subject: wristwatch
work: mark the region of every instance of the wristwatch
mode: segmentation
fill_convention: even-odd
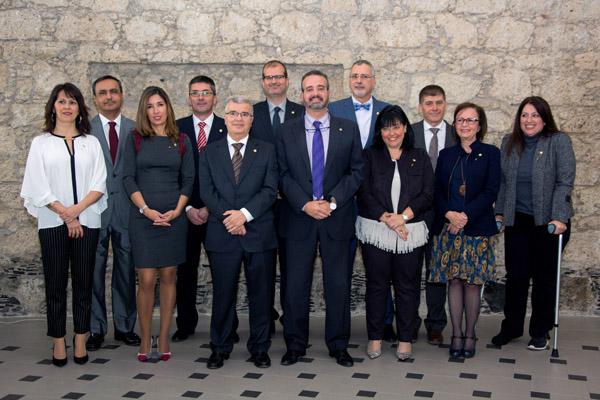
[[[330,198],[329,207],[331,211],[336,210],[337,206],[337,205],[336,201],[334,197],[332,197]]]
[[[403,214],[402,213],[402,217],[404,221],[408,221],[409,219],[409,217],[407,215]]]
[[[145,209],[149,207],[145,204],[143,207],[139,208],[140,215],[141,214],[143,214]]]

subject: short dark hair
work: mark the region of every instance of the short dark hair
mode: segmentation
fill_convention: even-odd
[[[268,61],[263,65],[262,70],[262,79],[266,78],[265,77],[264,72],[265,68],[269,67],[278,66],[282,66],[284,70],[284,75],[287,79],[288,78],[288,74],[286,65],[281,61],[275,59],[273,60]]]
[[[197,83],[205,83],[209,85],[213,93],[213,95],[217,95],[216,89],[216,85],[213,79],[207,76],[203,75],[199,75],[194,77],[190,80],[188,87],[188,90],[191,89],[192,84]]]
[[[329,89],[329,85],[328,76],[323,72],[319,70],[312,70],[307,72],[302,76],[301,83],[301,90],[304,91],[303,82],[307,77],[312,76],[320,76],[326,79],[326,87],[328,91]]]
[[[56,115],[54,109],[54,105],[57,100],[59,94],[62,90],[67,97],[74,99],[78,103],[79,113],[75,122],[77,131],[81,134],[88,134],[90,131],[89,112],[82,94],[78,87],[71,83],[67,82],[62,84],[56,85],[53,89],[45,106],[43,131],[53,133],[56,125]]]
[[[421,104],[426,96],[436,96],[441,95],[446,101],[446,97],[444,89],[440,86],[432,84],[424,87],[423,87],[419,93],[419,103]]]
[[[460,142],[460,138],[458,135],[456,127],[456,119],[459,112],[465,109],[470,108],[475,109],[478,115],[479,124],[480,130],[476,134],[476,139],[482,141],[485,136],[487,132],[487,118],[484,109],[480,106],[471,102],[464,102],[457,106],[454,112],[454,118],[453,125],[455,129],[455,136],[458,142]]]
[[[373,141],[373,147],[383,148],[385,145],[381,134],[382,128],[390,127],[399,123],[405,126],[405,131],[403,140],[401,146],[402,149],[409,150],[414,147],[414,133],[410,122],[406,114],[400,106],[396,105],[388,105],[381,110],[378,115],[375,124],[375,133]]]
[[[120,92],[123,93],[123,90],[121,81],[117,78],[111,75],[105,75],[100,77],[93,81],[92,86],[92,90],[93,96],[96,96],[96,87],[97,83],[98,83],[105,80],[112,80],[117,81]]]
[[[560,131],[559,130],[554,119],[550,106],[544,98],[537,96],[531,96],[524,99],[520,104],[514,119],[513,129],[507,143],[507,154],[510,155],[514,149],[520,154],[522,153],[524,145],[523,132],[521,128],[520,119],[522,113],[525,106],[528,104],[532,105],[537,111],[544,123],[544,126],[540,134],[544,136],[549,136]]]

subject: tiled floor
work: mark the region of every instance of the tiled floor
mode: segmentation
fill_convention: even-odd
[[[209,354],[207,329],[208,316],[201,319],[199,332],[186,342],[172,344],[173,358],[167,362],[139,364],[135,358],[136,348],[117,346],[114,341],[107,339],[105,348],[90,354],[90,363],[81,367],[71,361],[62,369],[50,365],[51,341],[44,336],[45,321],[0,319],[0,400],[33,399],[191,399],[195,398],[217,400],[251,398],[280,400],[310,398],[339,400],[352,398],[399,399],[430,398],[447,400],[484,398],[513,400],[522,399],[600,399],[600,318],[562,317],[559,345],[560,359],[550,359],[550,351],[534,352],[526,350],[527,338],[523,338],[499,349],[487,344],[499,326],[499,316],[482,316],[479,323],[479,340],[476,358],[458,361],[448,359],[447,349],[427,345],[422,331],[419,342],[414,346],[414,360],[410,363],[398,363],[394,356],[394,349],[388,346],[380,359],[370,360],[364,355],[366,338],[364,317],[354,317],[350,352],[356,361],[353,368],[340,367],[328,356],[322,339],[324,319],[316,316],[311,321],[311,347],[302,362],[286,368],[278,363],[285,350],[279,325],[270,353],[274,365],[267,369],[258,369],[247,361],[248,355],[242,343],[247,336],[247,320],[242,317],[240,333],[242,339],[223,368],[209,371],[204,364]]]

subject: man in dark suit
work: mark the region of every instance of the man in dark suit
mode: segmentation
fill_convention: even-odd
[[[177,306],[176,331],[171,337],[174,342],[184,341],[194,332],[198,321],[198,315],[196,307],[196,299],[198,272],[201,250],[201,245],[204,241],[206,233],[206,223],[209,213],[200,196],[200,185],[195,178],[192,196],[186,210],[188,221],[187,250],[186,262],[178,266],[177,273],[176,302]],[[177,120],[177,125],[180,131],[188,135],[191,144],[195,149],[194,154],[196,173],[197,178],[199,173],[198,160],[199,154],[207,144],[217,141],[226,137],[226,127],[223,119],[215,115],[213,111],[217,101],[216,84],[210,77],[201,75],[192,78],[188,86],[189,92],[188,103],[192,109],[192,115]]]
[[[304,115],[304,106],[291,101],[286,97],[289,84],[287,69],[283,62],[276,60],[270,60],[263,65],[261,83],[266,100],[255,104],[251,136],[271,143],[276,146],[278,132],[281,125],[286,121]],[[285,289],[284,280],[286,262],[285,257],[285,242],[281,232],[285,221],[280,219],[281,199],[277,199],[274,208],[276,225],[278,233],[278,250],[275,257],[279,256],[280,281],[280,303],[283,309]],[[274,322],[279,316],[272,303],[272,320],[270,330],[274,333],[275,327]],[[275,296],[275,276],[272,285],[273,303]],[[283,323],[283,318],[279,319]]]
[[[93,281],[91,327],[91,333],[86,343],[87,349],[92,351],[100,348],[107,332],[107,315],[105,299],[105,279],[109,244],[112,244],[113,260],[111,288],[112,292],[112,308],[115,339],[136,347],[140,342],[139,336],[133,331],[136,320],[135,271],[132,261],[128,227],[129,219],[130,201],[124,190],[122,182],[122,156],[127,137],[135,127],[135,123],[121,114],[123,96],[122,83],[116,78],[108,74],[95,80],[92,85],[94,103],[99,114],[91,120],[91,132],[100,142],[104,155],[107,171],[108,208],[101,215],[101,228],[97,250]]]
[[[435,171],[438,153],[444,148],[453,146],[456,142],[453,126],[444,120],[444,116],[447,104],[444,89],[437,85],[427,85],[419,92],[419,111],[424,119],[412,125],[415,136],[415,147],[425,149],[429,155],[432,166]],[[426,298],[428,313],[425,322],[428,343],[436,346],[444,342],[442,332],[447,323],[447,318],[445,308],[446,288],[445,284],[426,282]],[[425,256],[426,278],[429,274],[432,245],[430,236],[424,252]],[[432,228],[434,217],[434,211],[433,207],[426,213],[424,218],[430,232]],[[421,320],[417,311],[413,341],[417,338]]]
[[[271,299],[272,295],[269,289],[272,280],[273,256],[277,243],[272,208],[276,196],[279,179],[275,149],[270,143],[249,137],[252,120],[252,105],[249,100],[239,97],[232,97],[227,101],[225,119],[228,132],[227,139],[209,145],[199,158],[199,179],[202,199],[210,210],[205,244],[211,267],[213,290],[213,301],[211,321],[211,353],[206,366],[211,369],[221,368],[233,349],[232,333],[235,328],[235,308],[240,270],[243,262],[249,303],[250,331],[247,347],[255,366],[261,368],[269,367],[271,363],[268,353],[271,341],[269,331]]]
[[[329,87],[327,76],[320,71],[313,70],[305,74],[302,79],[302,95],[305,106],[305,117],[288,121],[282,126],[277,148],[283,195],[285,201],[282,216],[285,222],[286,257],[288,261],[286,275],[286,289],[284,307],[284,334],[287,350],[281,361],[282,365],[294,365],[301,356],[305,355],[308,344],[310,295],[314,261],[318,244],[322,261],[323,279],[326,309],[326,328],[325,337],[330,356],[335,358],[338,364],[349,367],[353,365],[353,360],[346,350],[350,334],[350,287],[351,271],[348,267],[350,252],[350,242],[354,234],[353,198],[360,185],[362,176],[362,152],[359,132],[355,123],[331,116],[328,111]]]

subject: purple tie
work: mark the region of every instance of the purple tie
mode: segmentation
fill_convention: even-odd
[[[313,195],[315,199],[323,199],[324,160],[324,148],[322,134],[319,127],[322,123],[319,121],[314,121],[313,124],[315,128],[312,145],[312,181]]]

